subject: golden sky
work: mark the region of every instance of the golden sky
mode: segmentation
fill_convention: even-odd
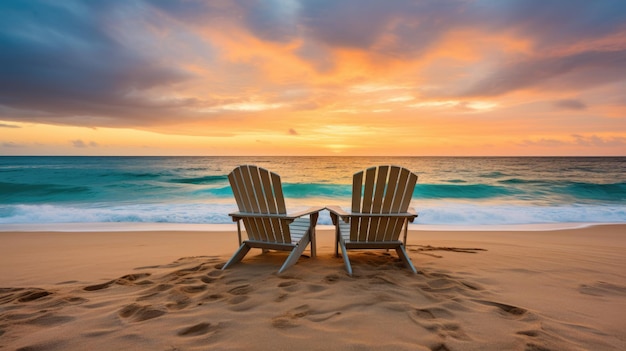
[[[0,4],[0,155],[488,155],[626,155],[626,2],[619,0],[402,1],[347,0],[187,1],[9,1]]]

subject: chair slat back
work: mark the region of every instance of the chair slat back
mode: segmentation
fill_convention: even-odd
[[[364,214],[390,214],[407,212],[418,177],[408,169],[396,166],[380,166],[366,169],[353,175],[352,212]],[[398,239],[406,220],[402,218],[397,219],[374,217],[353,217],[350,226],[350,240],[367,242],[374,241],[393,241]]]
[[[234,169],[228,176],[233,193],[240,212],[258,214],[277,215],[286,214],[286,209],[280,176],[263,168],[252,165],[243,165]],[[243,221],[248,237],[252,240],[282,243],[291,243],[291,238],[288,223],[278,218],[259,218],[244,218]]]

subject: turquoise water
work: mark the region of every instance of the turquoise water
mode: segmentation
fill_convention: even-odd
[[[626,222],[626,157],[575,158],[491,157],[0,157],[0,224],[102,222],[232,223],[227,214],[236,208],[226,175],[239,164],[255,164],[280,174],[288,208],[295,210],[316,205],[339,205],[347,208],[350,203],[352,174],[373,165],[392,164],[407,167],[419,175],[412,204],[420,214],[417,223],[440,225],[530,224],[572,222]],[[324,214],[319,221],[323,224],[331,224],[328,215]]]

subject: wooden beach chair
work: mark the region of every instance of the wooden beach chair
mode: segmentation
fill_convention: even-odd
[[[265,251],[271,249],[291,252],[280,269],[279,274],[296,263],[308,244],[311,244],[311,257],[315,257],[316,253],[315,238],[315,228],[319,214],[323,207],[315,208],[287,215],[280,177],[275,173],[253,165],[243,165],[234,169],[228,177],[239,211],[229,214],[236,223],[240,247],[222,269],[225,269],[242,260],[251,248],[259,248]],[[241,221],[249,239],[242,242]]]
[[[353,175],[352,201],[352,209],[349,213],[337,206],[327,206],[336,229],[335,255],[338,256],[338,247],[340,245],[347,272],[352,276],[352,270],[347,251],[353,249],[395,249],[398,255],[413,272],[417,272],[405,250],[408,222],[412,222],[418,215],[409,206],[418,176],[407,169],[396,166],[380,166],[368,168]],[[404,241],[398,238],[404,231]]]

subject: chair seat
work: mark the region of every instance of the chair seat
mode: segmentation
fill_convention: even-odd
[[[292,243],[296,244],[300,242],[303,236],[306,234],[310,227],[311,221],[309,217],[302,217],[295,220],[289,225],[291,233]]]
[[[350,249],[381,249],[394,248],[403,244],[403,242],[399,240],[389,241],[354,241],[350,240],[350,224],[346,223],[340,223],[339,226],[340,227],[341,239],[346,247]]]

